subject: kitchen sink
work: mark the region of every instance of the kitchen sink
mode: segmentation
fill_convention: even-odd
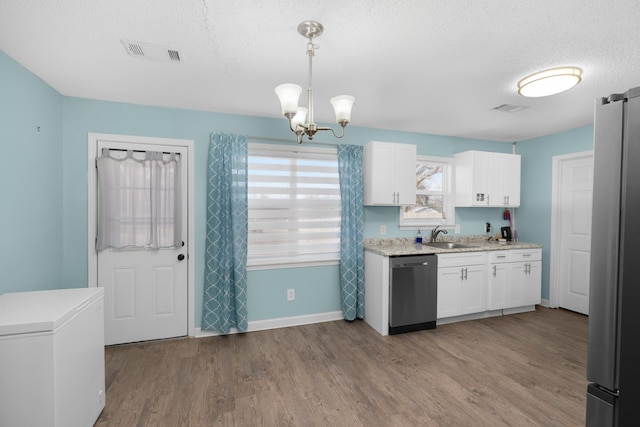
[[[475,246],[468,245],[452,242],[435,242],[431,243],[426,243],[423,245],[427,246],[444,249],[470,248],[474,247]]]

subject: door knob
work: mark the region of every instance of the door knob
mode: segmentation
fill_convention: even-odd
[[[184,254],[179,254],[177,257],[178,260],[180,261],[184,260],[185,257]]]

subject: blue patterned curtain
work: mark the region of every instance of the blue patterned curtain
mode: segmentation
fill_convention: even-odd
[[[244,136],[217,133],[211,135],[208,164],[208,180],[206,257],[202,329],[228,333],[233,326],[241,332],[247,331],[246,284],[247,235],[248,224],[247,189],[247,142]]]
[[[363,147],[350,145],[339,145],[338,151],[339,177],[342,209],[341,216],[340,259],[340,281],[343,316],[346,320],[363,319],[365,312],[364,267],[363,236],[363,201],[362,168]]]

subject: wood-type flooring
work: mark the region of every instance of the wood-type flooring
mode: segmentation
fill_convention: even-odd
[[[338,321],[219,337],[181,339],[106,347],[106,406],[95,426],[462,426],[584,426],[585,420],[587,317],[569,311],[539,307],[534,312],[442,325],[432,330],[382,337],[363,321]]]

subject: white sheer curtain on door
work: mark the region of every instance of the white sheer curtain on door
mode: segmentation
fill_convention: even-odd
[[[181,230],[180,158],[175,153],[167,154],[159,152],[140,152],[103,149],[102,154],[97,160],[98,178],[98,228],[96,246],[96,250],[132,248],[157,249],[161,248],[180,247],[182,241]]]

